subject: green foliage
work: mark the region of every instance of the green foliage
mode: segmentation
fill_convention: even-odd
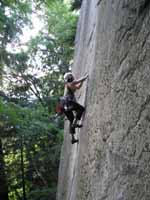
[[[23,3],[21,0],[17,1],[17,2],[13,0],[9,1],[8,0],[4,0],[0,2],[0,63],[1,69],[2,69],[4,65],[9,66],[12,62],[12,58],[10,55],[10,54],[7,49],[7,45],[13,43],[19,42],[19,37],[22,33],[22,31],[23,27],[24,27],[30,23],[29,15],[31,12],[31,2],[27,1],[23,1]]]
[[[63,138],[63,119],[55,119],[55,106],[58,96],[63,95],[63,74],[70,69],[73,58],[74,42],[76,26],[78,15],[71,11],[71,6],[66,4],[62,0],[26,1],[16,0],[4,0],[0,2],[0,80],[3,84],[1,86],[0,97],[0,139],[2,140],[3,154],[5,162],[5,170],[7,178],[9,193],[9,199],[14,200],[19,200],[23,198],[23,183],[24,181],[27,199],[32,200],[55,200],[57,183],[57,179],[60,151]],[[13,44],[19,47],[20,41],[20,37],[24,26],[31,26],[30,20],[32,12],[37,12],[43,10],[43,15],[45,26],[38,35],[32,38],[27,45],[27,51],[19,49],[16,54],[8,49],[8,43],[12,48]]]
[[[43,191],[40,196],[41,197],[46,200],[47,196],[48,195],[54,198],[56,190],[57,178],[57,172],[58,168],[61,145],[63,137],[63,132],[55,123],[50,123],[49,114],[43,107],[39,106],[32,105],[29,107],[25,107],[23,108],[12,103],[6,103],[1,100],[0,105],[1,126],[1,130],[3,130],[3,140],[5,156],[6,170],[8,175],[8,182],[10,194],[9,193],[10,199],[16,200],[18,194],[21,198],[22,185],[21,176],[22,176],[21,172],[20,159],[21,155],[20,148],[21,141],[23,138],[24,152],[24,165],[25,171],[26,191],[28,191],[29,200],[31,195],[34,194],[36,196],[36,191],[38,194],[38,189]],[[13,134],[8,134],[13,127]],[[40,200],[39,195],[35,198]]]
[[[0,14],[1,18],[0,22],[0,26],[1,34],[4,38],[2,39],[6,40],[2,42],[6,43],[9,42],[17,36],[19,35],[17,34],[22,32],[22,27],[23,27],[29,22],[28,13],[32,12],[31,11],[31,3],[28,1],[23,1],[25,2],[19,1],[18,2],[11,0],[13,1],[1,1]]]
[[[71,12],[69,8],[66,4],[62,4],[58,1],[54,1],[53,3],[49,3],[48,6],[47,14],[48,18],[48,22],[49,32],[56,37],[61,44],[66,43],[68,46],[73,44],[74,40],[76,27],[77,15]]]

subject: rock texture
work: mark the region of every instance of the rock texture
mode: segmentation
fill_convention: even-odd
[[[89,79],[84,85],[77,95],[79,100],[82,104],[86,104],[86,112],[83,121],[84,127],[77,133],[80,141],[78,145],[74,145],[70,144],[70,137],[67,131],[67,121],[66,124],[66,129],[60,164],[57,200],[150,200],[150,0],[83,0],[76,38],[76,47],[73,71],[77,77],[89,72]]]

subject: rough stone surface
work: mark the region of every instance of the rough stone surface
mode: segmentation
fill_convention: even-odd
[[[86,104],[86,112],[83,121],[84,127],[77,133],[80,141],[78,145],[71,145],[66,123],[66,129],[60,164],[57,200],[150,200],[150,0],[83,0],[76,38],[76,45],[75,58],[73,70],[77,78],[87,72],[89,73],[89,79],[84,85],[77,95],[79,100],[82,104]]]

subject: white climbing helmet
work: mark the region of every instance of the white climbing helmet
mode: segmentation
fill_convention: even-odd
[[[70,72],[66,72],[68,73],[65,73],[64,77],[64,81],[67,82],[72,82],[74,79],[74,77],[72,73]]]

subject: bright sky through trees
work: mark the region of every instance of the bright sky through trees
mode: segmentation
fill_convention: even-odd
[[[20,52],[21,49],[25,51],[27,50],[27,43],[31,40],[29,39],[33,38],[38,35],[38,33],[42,30],[44,26],[44,22],[43,22],[42,18],[39,18],[42,16],[42,12],[38,11],[37,13],[32,13],[31,17],[31,21],[32,25],[30,26],[25,26],[22,30],[22,35],[20,35],[20,43],[12,43],[7,45],[7,50],[10,52]]]
[[[32,28],[26,27],[23,29],[23,34],[20,38],[22,42],[23,43],[27,43],[31,38],[32,37],[36,36],[39,32],[41,29],[42,31],[43,25],[43,21],[40,19],[39,18],[37,14],[33,13],[31,19],[33,26]]]

